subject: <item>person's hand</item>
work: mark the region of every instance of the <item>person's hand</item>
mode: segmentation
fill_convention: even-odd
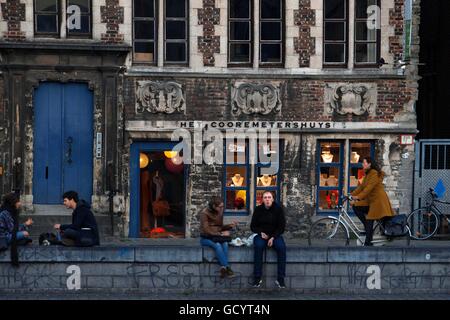
[[[232,228],[234,228],[238,225],[238,221],[232,221],[231,224]]]
[[[59,230],[61,225],[62,224],[55,224],[54,227],[55,229]]]
[[[226,236],[230,236],[230,232],[228,231],[223,231],[222,230],[221,235]]]
[[[30,218],[28,218],[26,222],[24,224],[27,226],[31,226],[33,224],[33,220]]]
[[[356,205],[355,204],[355,201],[351,201],[348,203],[352,206]]]
[[[261,232],[261,235],[262,239],[267,240],[269,239],[268,235],[263,232]]]
[[[268,247],[272,247],[274,239],[273,237],[269,239],[268,242]]]
[[[29,233],[27,231],[23,231],[23,235],[26,237],[29,237]]]

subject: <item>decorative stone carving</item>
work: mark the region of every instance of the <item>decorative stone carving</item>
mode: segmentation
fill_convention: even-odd
[[[375,114],[377,95],[376,84],[350,83],[336,83],[334,84],[327,84],[325,90],[325,111],[327,114],[331,114],[335,113],[341,115],[351,114],[358,115],[362,115],[367,112],[370,115]]]
[[[244,83],[240,83],[236,82],[232,88],[232,111],[233,115],[239,115],[241,112],[245,114],[258,114],[267,115],[272,112],[277,113],[281,112],[280,90],[278,85],[271,83],[266,84]]]
[[[175,82],[137,81],[136,100],[136,113],[142,113],[145,111],[152,113],[165,113],[170,114],[176,112],[183,113],[185,110],[185,100],[181,85]]]

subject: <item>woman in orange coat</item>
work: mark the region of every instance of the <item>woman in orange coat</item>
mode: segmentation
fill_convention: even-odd
[[[384,189],[383,183],[384,173],[380,168],[370,157],[363,158],[363,167],[365,171],[365,176],[360,186],[351,193],[354,199],[353,208],[355,213],[364,225],[366,236],[364,246],[372,246],[373,230],[373,224],[374,220],[379,220],[388,217],[393,216],[394,212],[392,208],[388,197]]]

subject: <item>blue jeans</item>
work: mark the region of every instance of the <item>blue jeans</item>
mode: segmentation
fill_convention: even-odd
[[[223,267],[227,267],[229,266],[228,259],[228,244],[227,242],[221,243],[217,243],[205,238],[201,237],[200,242],[202,246],[210,247],[214,249],[218,260],[220,265]]]
[[[28,238],[24,235],[24,231],[18,231],[16,235],[16,241],[22,240]],[[12,234],[8,234],[7,239],[8,246],[10,243],[11,245],[12,238]]]
[[[264,240],[259,234],[254,237],[254,278],[262,278],[262,273],[263,253],[267,246],[268,240]],[[286,246],[283,237],[279,236],[274,239],[273,243],[273,247],[277,253],[277,274],[278,278],[284,278],[286,269]]]

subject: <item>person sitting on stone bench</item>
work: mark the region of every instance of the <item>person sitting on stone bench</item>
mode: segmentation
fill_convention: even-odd
[[[19,195],[15,193],[9,193],[4,196],[2,205],[0,208],[0,248],[6,250],[9,245],[11,245],[11,261],[14,266],[18,266],[18,258],[17,245],[25,245],[32,242],[29,232],[29,227],[33,224],[33,220],[29,217],[24,224],[19,224],[19,215],[21,207],[21,204]]]
[[[63,194],[63,200],[64,204],[67,209],[73,209],[72,218],[72,224],[67,225],[61,224],[55,224],[54,227],[61,235],[61,241],[64,246],[91,246],[100,245],[98,228],[96,220],[87,202],[79,199],[77,192],[73,191],[69,191]]]

